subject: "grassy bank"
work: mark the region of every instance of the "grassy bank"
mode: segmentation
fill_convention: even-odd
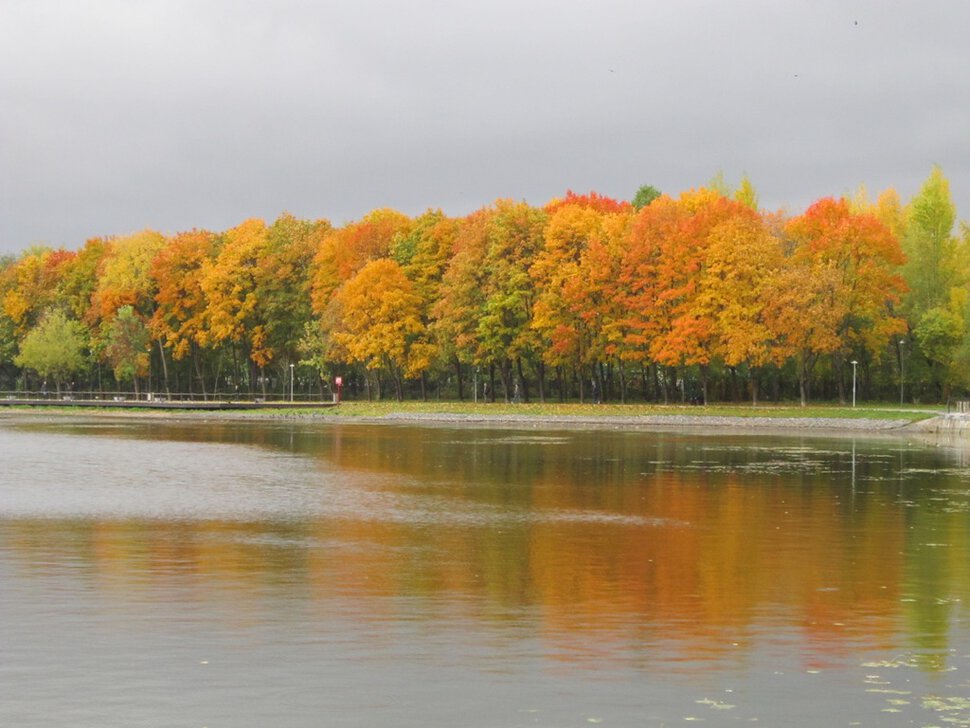
[[[869,419],[895,420],[909,422],[925,419],[946,411],[944,406],[935,406],[906,408],[895,405],[870,405],[853,407],[836,404],[822,404],[805,407],[790,404],[757,406],[732,404],[717,404],[705,406],[633,404],[574,404],[545,403],[519,404],[455,402],[358,402],[343,402],[339,407],[323,412],[327,416],[346,418],[417,414],[442,414],[503,416],[510,415],[544,417],[598,417],[691,416],[724,417]],[[307,414],[320,411],[307,408],[262,410],[266,414]]]
[[[114,408],[110,406],[82,409],[70,406],[37,408],[14,406],[0,411],[87,415],[99,413],[137,416],[258,417],[310,417],[332,419],[342,419],[448,415],[499,417],[571,418],[703,417],[775,418],[782,419],[845,419],[891,420],[905,423],[926,419],[946,411],[943,405],[904,407],[889,404],[850,406],[828,403],[803,407],[793,404],[768,405],[732,404],[695,405],[538,403],[524,404],[454,402],[383,401],[379,402],[355,401],[342,403],[339,407],[323,409],[286,403],[274,408],[270,402],[265,409],[241,412],[218,412],[166,411],[137,408]]]

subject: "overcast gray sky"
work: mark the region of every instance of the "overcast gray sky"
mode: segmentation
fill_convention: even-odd
[[[149,227],[168,233],[199,227],[220,231],[256,215],[272,221],[282,211],[341,224],[385,205],[415,215],[432,206],[458,216],[504,196],[540,204],[573,188],[628,199],[643,182],[672,193],[706,183],[720,169],[731,183],[748,173],[765,207],[800,212],[815,198],[848,193],[864,182],[873,194],[892,185],[908,200],[936,163],[944,167],[961,219],[970,216],[970,3],[957,0],[698,1],[436,0],[249,1],[245,0],[0,0],[0,252],[18,251],[36,243],[77,247],[91,236],[123,234]]]

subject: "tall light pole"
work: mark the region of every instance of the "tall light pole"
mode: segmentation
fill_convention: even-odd
[[[900,371],[900,405],[904,405],[904,348],[905,340],[901,339],[900,338],[899,343]]]
[[[857,360],[853,360],[849,363],[851,363],[853,367],[852,394],[852,407],[855,408],[856,406],[856,368],[858,363]]]
[[[294,401],[294,371],[295,365],[291,362],[289,366],[290,370],[291,379],[290,383],[291,385],[290,390],[290,399],[292,404]]]

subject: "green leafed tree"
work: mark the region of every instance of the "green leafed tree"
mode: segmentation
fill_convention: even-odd
[[[932,387],[933,396],[946,397],[951,387],[962,379],[958,372],[964,360],[961,352],[969,334],[966,302],[970,293],[970,259],[967,239],[955,236],[956,210],[950,194],[949,183],[939,167],[934,167],[919,191],[906,206],[903,220],[902,243],[907,259],[902,271],[909,288],[903,307],[915,345],[910,367],[915,379],[924,381]]]
[[[952,234],[956,218],[956,210],[950,195],[949,184],[939,167],[935,167],[919,191],[909,203],[906,219],[906,228],[902,242],[906,260],[903,270],[903,275],[909,287],[909,292],[905,300],[905,308],[912,320],[918,320],[930,309],[947,303],[951,288],[959,283],[959,270],[956,241]]]
[[[80,322],[68,318],[65,313],[57,309],[48,311],[39,323],[27,333],[20,345],[20,351],[14,360],[17,366],[33,370],[42,377],[53,379],[59,395],[62,385],[73,375],[83,370],[87,364],[86,351],[89,339],[88,332]]]

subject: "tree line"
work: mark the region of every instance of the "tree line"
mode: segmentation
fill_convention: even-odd
[[[128,236],[90,239],[77,251],[36,247],[0,261],[0,390],[116,390],[190,393],[194,396],[281,396],[293,391],[325,397],[339,374],[350,396],[480,398],[491,400],[672,401],[848,399],[854,385],[862,399],[942,401],[970,387],[970,228],[959,225],[945,176],[935,167],[917,194],[904,204],[892,188],[871,199],[862,187],[852,196],[822,198],[797,215],[762,210],[747,178],[733,189],[721,178],[673,197],[644,185],[630,202],[571,192],[542,206],[502,199],[460,218],[432,209],[416,217],[381,208],[341,227],[284,214],[270,224],[253,218],[221,233],[195,229],[168,236],[148,229]]]

